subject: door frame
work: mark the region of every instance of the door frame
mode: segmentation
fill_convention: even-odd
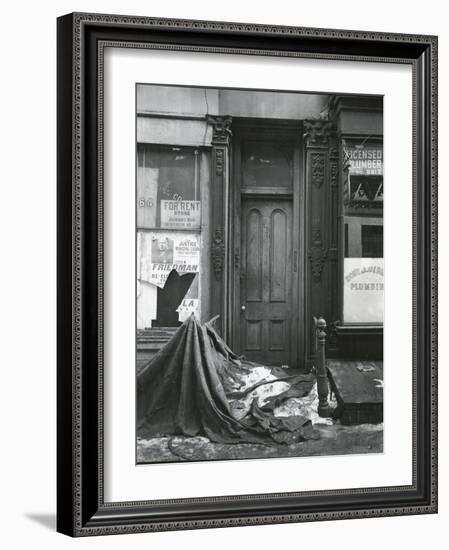
[[[229,298],[227,315],[230,345],[237,353],[241,353],[240,336],[241,301],[240,292],[240,277],[241,257],[240,259],[242,201],[244,197],[263,198],[292,199],[292,238],[293,266],[291,295],[292,299],[292,314],[290,326],[291,336],[291,366],[302,370],[306,368],[305,331],[305,273],[306,265],[305,242],[306,215],[305,204],[305,180],[303,134],[302,121],[278,121],[233,119],[233,133],[230,160],[231,165],[230,170],[231,179],[230,190],[229,226],[228,271],[228,287],[225,292]],[[242,142],[247,139],[265,141],[273,140],[273,132],[276,132],[276,138],[291,143],[293,154],[293,175],[292,190],[282,189],[258,189],[242,195],[241,178],[241,150]]]

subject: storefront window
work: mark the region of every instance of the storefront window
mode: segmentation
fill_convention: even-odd
[[[365,258],[383,258],[383,225],[362,225],[361,229],[362,247],[362,256]]]
[[[163,327],[179,326],[192,312],[200,318],[200,271],[201,261],[200,252],[201,230],[201,163],[205,161],[205,154],[194,148],[182,147],[155,147],[141,144],[138,146],[136,207],[137,215],[137,318],[138,328]]]
[[[198,149],[174,147],[156,149],[141,144],[138,149],[137,213],[137,224],[139,228],[200,229],[201,221],[200,183],[199,172],[199,153]]]
[[[345,140],[343,148],[346,166],[344,182],[344,255],[343,319],[345,323],[368,323],[383,324],[384,303],[383,219],[383,148],[381,142],[366,138],[358,140]]]

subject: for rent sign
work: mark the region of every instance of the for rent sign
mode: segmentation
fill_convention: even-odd
[[[161,200],[161,228],[180,229],[200,229],[201,225],[201,202],[192,200]]]

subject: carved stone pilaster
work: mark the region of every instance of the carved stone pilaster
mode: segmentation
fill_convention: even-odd
[[[306,142],[307,147],[313,147],[327,145],[329,137],[331,133],[332,123],[326,120],[316,119],[318,120],[308,120],[304,121],[304,135]]]
[[[334,147],[330,150],[329,158],[330,164],[330,184],[331,188],[337,187],[338,183],[338,149]]]
[[[339,151],[336,130],[334,122],[326,117],[303,121],[306,168],[308,231],[307,242],[308,277],[313,289],[306,297],[306,309],[308,315],[314,315],[318,310],[323,316],[333,319],[334,315],[336,295],[337,265],[338,228],[337,224],[338,214],[340,178],[339,169]],[[313,357],[313,339],[309,339],[306,343],[308,357]]]
[[[225,240],[223,232],[221,226],[217,226],[214,233],[212,238],[211,249],[211,256],[214,273],[216,279],[221,281],[225,258]]]
[[[217,327],[222,336],[227,339],[229,330],[228,317],[229,302],[226,291],[228,283],[228,263],[233,260],[228,258],[229,246],[229,226],[228,211],[230,187],[229,176],[229,151],[232,134],[231,128],[232,120],[231,116],[206,115],[206,122],[212,126],[211,152],[212,156],[212,165],[210,189],[212,202],[211,209],[211,216],[213,223],[210,236],[211,242],[210,246],[211,270],[211,299],[210,308],[211,314],[220,316]]]
[[[311,154],[311,181],[313,185],[319,189],[324,182],[325,172],[325,154],[321,152],[315,152]]]
[[[206,115],[207,123],[213,125],[212,145],[229,145],[232,134],[231,128],[232,120],[232,116],[220,116]]]
[[[230,116],[220,116],[206,115],[207,123],[212,125],[213,129],[212,140],[214,158],[215,174],[220,177],[224,175],[225,169],[227,150],[229,146],[232,133],[231,129],[232,117]]]
[[[218,176],[222,176],[224,172],[224,165],[225,153],[224,148],[216,148],[214,149],[215,153],[215,165],[216,175]]]
[[[312,227],[312,240],[311,245],[309,249],[308,255],[311,265],[311,269],[312,277],[315,282],[320,282],[321,278],[322,272],[327,255],[327,251],[323,244],[320,227]]]

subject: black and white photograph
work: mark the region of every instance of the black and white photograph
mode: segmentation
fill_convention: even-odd
[[[2,547],[8,550],[93,550],[277,550],[280,546],[306,548],[328,545],[334,550],[388,550],[397,539],[406,550],[444,547],[449,519],[449,438],[444,436],[449,417],[444,394],[449,384],[448,350],[443,337],[449,330],[449,286],[443,282],[449,267],[449,217],[443,213],[449,197],[448,133],[443,122],[449,118],[449,38],[446,3],[436,0],[404,4],[388,1],[259,2],[192,0],[32,3],[6,3],[4,10],[1,103],[2,109],[2,349]]]
[[[136,96],[136,464],[150,463],[318,456],[383,453],[383,386],[384,257],[383,244],[384,154],[383,96],[375,95],[183,86],[137,83]]]

